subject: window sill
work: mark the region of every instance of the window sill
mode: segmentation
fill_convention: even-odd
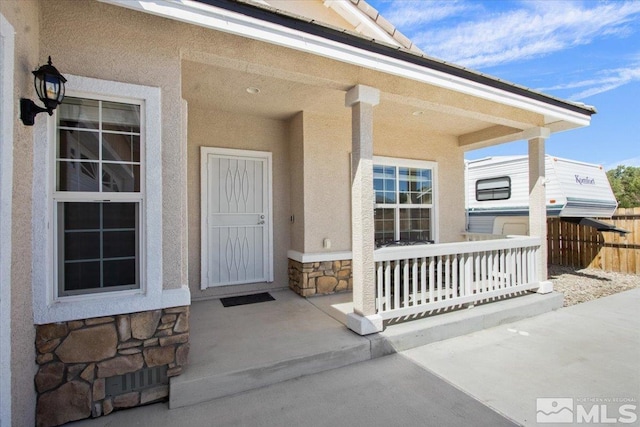
[[[188,286],[185,285],[179,288],[156,291],[145,294],[138,290],[113,292],[108,293],[66,297],[54,301],[44,306],[34,306],[34,324],[44,324],[74,320],[117,315],[180,306],[190,305],[190,292]]]

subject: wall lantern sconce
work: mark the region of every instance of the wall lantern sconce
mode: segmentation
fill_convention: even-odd
[[[29,99],[20,98],[20,118],[25,126],[33,126],[36,115],[42,112],[46,112],[51,116],[59,104],[63,101],[65,93],[65,84],[67,80],[58,71],[52,64],[50,55],[47,64],[40,67],[36,70],[32,72],[34,75],[34,85],[38,96],[46,108],[41,108]]]

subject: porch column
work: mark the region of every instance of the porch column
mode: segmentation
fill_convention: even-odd
[[[545,141],[550,135],[550,130],[547,128],[535,128],[525,131],[525,135],[528,140],[529,178],[529,235],[540,237],[541,241],[540,254],[537,267],[537,275],[540,281],[540,286],[537,293],[548,293],[553,291],[553,286],[551,282],[547,280],[547,227],[546,194],[545,188],[546,184],[545,161]]]
[[[375,300],[376,291],[375,286],[374,243],[373,188],[373,107],[379,103],[379,90],[368,86],[358,85],[347,91],[345,99],[345,105],[352,108],[352,180],[351,203],[353,295],[354,312],[347,315],[347,326],[360,335],[364,335],[382,331],[382,318],[376,313]]]

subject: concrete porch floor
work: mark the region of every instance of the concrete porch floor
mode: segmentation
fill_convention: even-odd
[[[287,289],[271,293],[275,301],[224,308],[219,300],[196,301],[191,305],[191,347],[189,362],[182,375],[171,379],[169,407],[176,408],[196,404],[316,373],[338,368],[387,355],[419,346],[541,314],[562,307],[562,295],[555,293],[544,295],[532,294],[398,324],[387,325],[382,333],[362,337],[346,328],[346,313],[352,311],[351,294],[347,293],[304,299]]]
[[[224,307],[219,300],[196,301],[192,304],[190,319],[190,338],[191,346],[188,365],[180,376],[170,379],[170,407],[175,408],[194,404],[314,373],[370,359],[370,341],[349,331],[346,327],[317,308],[307,300],[288,290],[270,292],[275,301],[229,307]]]

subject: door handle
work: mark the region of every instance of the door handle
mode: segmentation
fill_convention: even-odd
[[[264,220],[260,220],[258,223],[258,225],[261,225],[265,223],[265,221]]]

